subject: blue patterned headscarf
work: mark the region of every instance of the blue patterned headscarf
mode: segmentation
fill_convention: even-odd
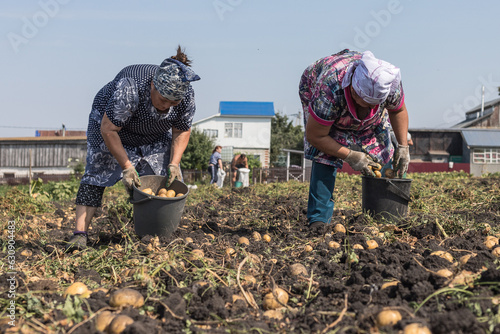
[[[200,77],[190,68],[181,62],[171,58],[167,58],[160,65],[153,78],[153,84],[160,94],[165,98],[172,101],[177,101],[182,100],[189,86],[191,81],[195,81],[200,80]]]

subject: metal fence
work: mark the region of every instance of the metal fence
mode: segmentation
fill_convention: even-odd
[[[293,180],[301,182],[308,181],[310,180],[310,168],[303,169],[301,168],[292,168],[279,167],[275,168],[255,168],[251,170],[249,180],[251,184],[262,183],[285,182],[291,181]],[[210,184],[210,175],[207,171],[193,170],[187,170],[182,170],[184,181],[187,184]],[[230,186],[232,177],[231,172],[227,172],[224,181],[224,186]]]
[[[311,172],[310,168],[292,168],[279,167],[275,168],[254,168],[252,171],[251,178],[253,183],[262,183],[285,182],[291,181],[293,180],[301,182],[309,181]]]

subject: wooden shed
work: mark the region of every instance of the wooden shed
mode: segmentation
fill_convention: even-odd
[[[75,165],[81,163],[85,163],[87,149],[86,136],[80,136],[78,137],[38,137],[0,138],[0,179],[9,179],[28,178],[31,169],[32,176],[36,177],[52,175],[70,175]]]

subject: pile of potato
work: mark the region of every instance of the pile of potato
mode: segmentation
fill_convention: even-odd
[[[375,175],[375,177],[380,178],[382,176],[380,170],[381,172],[382,167],[381,165],[377,163],[376,166],[370,166],[370,167]]]
[[[163,188],[159,189],[157,194],[154,193],[151,188],[147,188],[140,190],[143,192],[150,195],[160,197],[166,197],[170,198],[183,196],[185,194],[178,192],[180,193],[176,193],[175,191],[176,190]]]

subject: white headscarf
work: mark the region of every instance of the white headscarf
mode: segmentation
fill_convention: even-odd
[[[389,63],[375,58],[372,52],[366,51],[362,53],[361,60],[347,69],[347,72],[342,82],[342,88],[347,88],[351,83],[355,91],[364,101],[370,104],[377,105],[383,103],[387,98],[391,90],[399,86],[401,80],[400,69]]]

